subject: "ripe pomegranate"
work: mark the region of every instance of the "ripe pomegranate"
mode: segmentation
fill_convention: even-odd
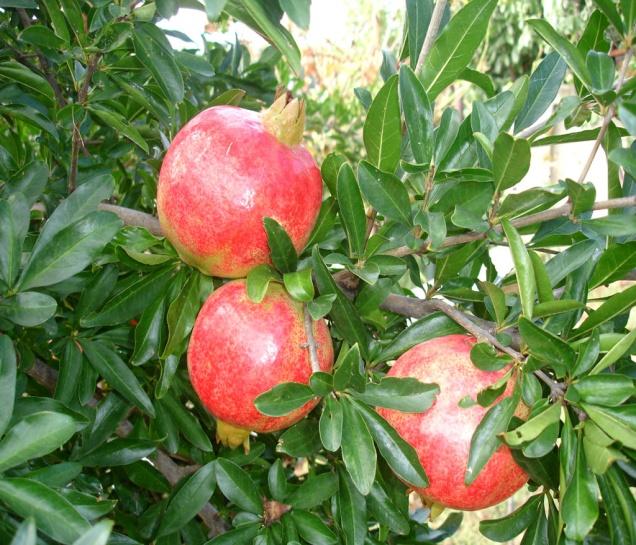
[[[191,382],[202,402],[217,420],[217,439],[233,448],[246,443],[250,430],[265,433],[283,429],[297,422],[315,407],[317,399],[282,417],[265,416],[254,407],[255,397],[283,382],[295,382],[307,384],[312,373],[301,304],[291,299],[280,284],[271,283],[262,303],[255,303],[248,299],[244,279],[227,283],[210,295],[197,316],[188,349],[188,365]],[[325,320],[312,322],[321,371],[329,371],[333,364],[333,346]]]
[[[157,208],[162,230],[185,262],[207,274],[228,278],[245,277],[252,267],[269,262],[269,250],[265,231],[262,222],[264,217],[273,217],[285,228],[297,250],[301,251],[309,237],[321,205],[322,187],[320,172],[308,151],[300,145],[304,124],[304,105],[296,100],[287,104],[284,94],[266,112],[260,113],[232,106],[216,106],[203,111],[187,123],[174,138],[161,167],[157,191]]]
[[[524,471],[516,464],[507,446],[503,445],[497,450],[470,486],[465,485],[464,480],[472,435],[487,410],[479,405],[463,408],[457,404],[467,395],[474,399],[479,391],[491,385],[504,375],[506,370],[491,372],[479,370],[471,363],[470,350],[476,341],[470,336],[455,334],[426,341],[405,352],[395,363],[387,375],[399,377],[414,377],[425,383],[438,383],[440,392],[431,408],[422,413],[405,413],[393,410],[379,409],[381,414],[416,451],[420,461],[428,476],[430,485],[416,490],[428,505],[464,510],[478,510],[500,503],[522,487],[528,478]],[[509,382],[505,395],[509,395],[514,385]]]

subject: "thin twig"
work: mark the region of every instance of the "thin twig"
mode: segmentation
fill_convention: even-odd
[[[615,114],[616,110],[615,103],[609,106],[600,129],[591,151],[578,179],[578,183],[584,182],[587,175],[610,124]],[[627,69],[633,53],[632,49],[630,47],[624,57],[618,81],[616,87],[616,92],[620,91],[624,81]]]
[[[107,203],[102,203],[98,205],[98,209],[111,212],[117,215],[126,225],[131,226],[142,227],[146,229],[152,234],[158,236],[162,236],[162,230],[159,222],[157,218],[150,214],[132,209]]]
[[[448,0],[437,0],[434,7],[431,18],[423,44],[421,51],[416,64],[415,73],[419,74],[424,64],[425,60],[433,45],[438,33],[446,6]]]
[[[564,385],[552,379],[551,377],[541,370],[535,370],[534,375],[544,382],[550,389],[550,396],[553,401],[563,396],[565,391]]]
[[[313,373],[321,371],[316,342],[313,331],[313,320],[309,312],[306,303],[303,307],[304,319],[304,325],[307,341],[306,346],[309,352],[309,357],[311,368]]]

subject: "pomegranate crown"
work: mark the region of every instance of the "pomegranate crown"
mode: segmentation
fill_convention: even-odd
[[[298,99],[294,99],[288,102],[287,93],[282,93],[273,103],[269,108],[262,113],[262,121],[264,126],[269,133],[273,135],[281,142],[292,147],[300,144],[303,136],[305,121],[305,106],[303,101]]]

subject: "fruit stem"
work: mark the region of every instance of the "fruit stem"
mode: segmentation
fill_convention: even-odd
[[[305,106],[304,102],[297,99],[287,102],[287,93],[282,93],[269,108],[262,113],[262,122],[266,130],[281,142],[291,147],[299,145],[302,141],[305,123]]]

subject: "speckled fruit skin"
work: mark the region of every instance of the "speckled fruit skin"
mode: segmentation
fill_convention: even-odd
[[[287,230],[297,250],[302,250],[309,237],[321,205],[322,185],[320,173],[311,155],[301,146],[289,147],[265,130],[259,113],[231,106],[216,106],[201,112],[183,127],[173,140],[161,167],[157,192],[158,215],[163,232],[175,247],[184,261],[198,268],[206,274],[227,278],[244,278],[252,267],[269,262],[269,249],[262,221],[264,217],[273,217]]]
[[[438,383],[440,392],[431,408],[423,413],[403,413],[395,410],[379,409],[381,414],[416,451],[429,479],[430,487],[416,489],[426,502],[440,504],[446,507],[463,510],[478,510],[497,504],[506,499],[524,485],[528,478],[525,473],[514,461],[508,447],[502,445],[495,453],[470,486],[464,485],[464,479],[472,434],[488,409],[477,405],[464,409],[457,405],[467,395],[474,399],[479,391],[497,381],[507,371],[488,372],[477,369],[471,362],[470,351],[476,340],[464,335],[449,335],[424,342],[407,351],[395,363],[387,375],[401,377],[414,377],[425,383]],[[513,386],[510,382],[505,395],[510,394]]]
[[[226,284],[209,296],[196,319],[188,349],[188,367],[193,387],[203,403],[216,418],[238,427],[264,433],[284,429],[297,422],[315,407],[317,399],[282,417],[272,417],[261,414],[254,406],[254,398],[282,382],[297,382],[307,384],[312,373],[306,342],[302,305],[291,299],[280,284],[271,283],[262,303],[251,303],[246,294],[245,281],[237,280]],[[314,337],[317,343],[320,368],[328,372],[333,366],[333,346],[325,320],[314,321]]]

